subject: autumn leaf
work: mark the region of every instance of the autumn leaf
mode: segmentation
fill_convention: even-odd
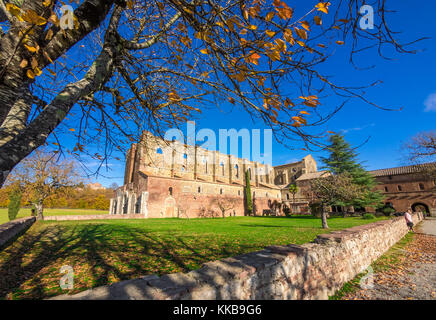
[[[270,12],[265,16],[265,20],[269,22],[274,16],[276,14],[272,11]]]
[[[293,36],[292,31],[289,29],[285,29],[284,33],[283,34],[285,40],[289,43],[290,43],[291,46],[295,45],[295,40]]]
[[[254,64],[257,65],[259,64],[258,60],[259,60],[261,56],[257,53],[253,53],[249,55],[247,59],[248,61],[249,62]]]
[[[341,41],[339,40],[335,42],[339,45],[343,45],[344,43],[344,41]]]
[[[175,91],[171,91],[168,95],[169,100],[172,101],[176,101],[180,100],[180,98],[176,92]]]
[[[266,34],[270,37],[273,38],[276,33],[276,32],[268,30],[266,30],[265,33]]]
[[[204,54],[208,54],[211,52],[207,49],[201,49],[200,52]]]
[[[328,14],[328,7],[330,6],[330,2],[320,2],[315,6],[317,9],[317,10],[322,12],[326,14]]]
[[[32,24],[41,26],[46,24],[47,22],[47,20],[43,17],[39,16],[36,12],[30,9],[29,8],[22,16],[23,20],[27,22]]]
[[[277,13],[278,11],[278,16],[282,19],[291,19],[293,15],[293,10],[289,7],[283,2],[280,3],[286,7],[280,8],[276,8]]]
[[[292,107],[296,105],[288,98],[286,98],[284,102],[284,104],[286,107],[291,106],[292,106]]]
[[[28,78],[33,79],[35,78],[35,75],[32,70],[27,70],[26,74]]]
[[[39,51],[39,46],[33,47],[34,46],[30,46],[26,44],[24,44],[24,45],[28,51],[34,53]]]
[[[13,4],[9,3],[7,3],[6,6],[6,8],[11,14],[12,15],[18,18],[20,13],[21,13],[21,9],[17,6]]]
[[[302,21],[300,22],[303,28],[309,31],[310,31],[310,26],[308,22],[306,21]]]
[[[40,76],[42,73],[42,69],[41,71],[38,67],[34,67],[36,68],[33,68],[33,71],[36,76]]]
[[[307,33],[305,30],[297,28],[298,27],[294,27],[294,30],[299,37],[305,40],[309,39],[308,38]]]
[[[53,13],[48,19],[47,21],[53,24],[54,25],[58,26],[60,25],[60,21],[56,14]]]
[[[20,68],[24,68],[28,65],[28,61],[25,59],[23,59],[20,64]]]
[[[321,17],[317,16],[315,16],[314,19],[316,25],[322,25],[322,21]]]

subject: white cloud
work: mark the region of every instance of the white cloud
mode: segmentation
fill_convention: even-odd
[[[370,123],[372,124],[365,125],[361,127],[350,128],[346,129],[341,129],[340,131],[345,134],[351,131],[360,131],[369,127],[374,127],[375,125],[375,123]]]
[[[426,108],[423,110],[426,112],[436,111],[436,93],[432,93],[434,94],[430,94],[425,101],[424,104]]]

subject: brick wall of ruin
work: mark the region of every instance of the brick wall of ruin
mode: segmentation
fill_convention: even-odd
[[[160,177],[149,177],[148,180],[148,218],[175,217],[188,218],[221,216],[222,212],[220,208],[225,208],[225,216],[231,215],[242,216],[245,214],[244,198],[245,200],[244,187],[241,185],[231,185],[208,182],[180,180]],[[274,200],[280,201],[280,190],[273,190],[265,188],[252,187],[252,191],[257,215],[261,215],[264,210],[270,210],[270,205]]]

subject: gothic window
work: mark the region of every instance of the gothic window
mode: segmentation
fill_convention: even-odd
[[[205,166],[205,172],[207,175],[208,171],[208,165],[206,157],[204,156],[202,160],[202,161]]]
[[[238,179],[239,177],[239,168],[237,164],[235,166],[235,174]]]
[[[222,172],[222,176],[225,176],[225,167],[223,162],[220,163],[220,164]]]
[[[221,187],[220,192],[220,194],[223,194],[223,189]]]
[[[402,191],[402,189],[401,185],[399,185],[397,186],[398,190],[398,191]]]
[[[419,190],[424,190],[425,188],[423,183],[419,183]]]
[[[388,192],[388,187],[385,186],[384,188],[385,192]]]
[[[287,200],[291,199],[290,198],[288,192],[286,195]]]
[[[136,214],[140,214],[141,212],[141,205],[142,195],[140,195],[137,200],[135,206],[135,212]]]
[[[157,148],[156,151],[157,154],[163,154],[163,152],[161,148]]]
[[[129,203],[127,195],[124,195],[124,203],[123,210],[123,214],[127,214],[128,209],[128,205]]]
[[[171,187],[169,187],[169,195],[172,196],[173,194],[173,188]]]
[[[186,167],[184,164],[181,169],[182,172],[186,171]]]
[[[198,193],[201,193],[201,187],[199,185],[198,189]]]

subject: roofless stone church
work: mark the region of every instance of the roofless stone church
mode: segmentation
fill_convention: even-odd
[[[241,216],[246,214],[245,202],[246,192],[246,182],[245,173],[248,172],[252,196],[253,210],[255,215],[269,214],[273,211],[277,203],[281,203],[283,199],[291,199],[287,185],[319,176],[322,172],[318,172],[315,161],[310,154],[298,162],[276,167],[270,166],[214,151],[210,151],[200,147],[182,144],[178,141],[169,142],[155,136],[148,132],[144,132],[139,143],[132,145],[126,156],[124,185],[116,190],[115,198],[111,199],[110,214],[141,214],[149,218],[168,217],[204,217],[221,216],[223,208],[226,216],[231,215]],[[304,212],[308,212],[308,202],[303,196],[297,195],[295,209]]]
[[[307,190],[311,179],[320,178],[328,173],[324,171],[318,171],[316,162],[310,154],[300,161],[274,167],[214,151],[210,151],[200,147],[183,144],[178,141],[166,141],[146,131],[142,136],[140,142],[132,145],[126,156],[124,185],[116,190],[115,195],[110,204],[110,214],[118,215],[129,214],[140,214],[147,218],[174,217],[188,218],[221,216],[222,214],[240,216],[246,215],[246,172],[248,173],[252,198],[253,212],[256,215],[282,214],[283,207],[293,208],[293,213],[309,213],[309,200]],[[405,211],[410,207],[417,211],[426,211],[436,216],[436,201],[435,182],[429,177],[419,173],[419,167],[409,166],[371,171],[379,184],[377,188],[386,195],[385,202],[390,204],[398,211]],[[299,191],[294,198],[288,189],[290,184],[299,185]]]

